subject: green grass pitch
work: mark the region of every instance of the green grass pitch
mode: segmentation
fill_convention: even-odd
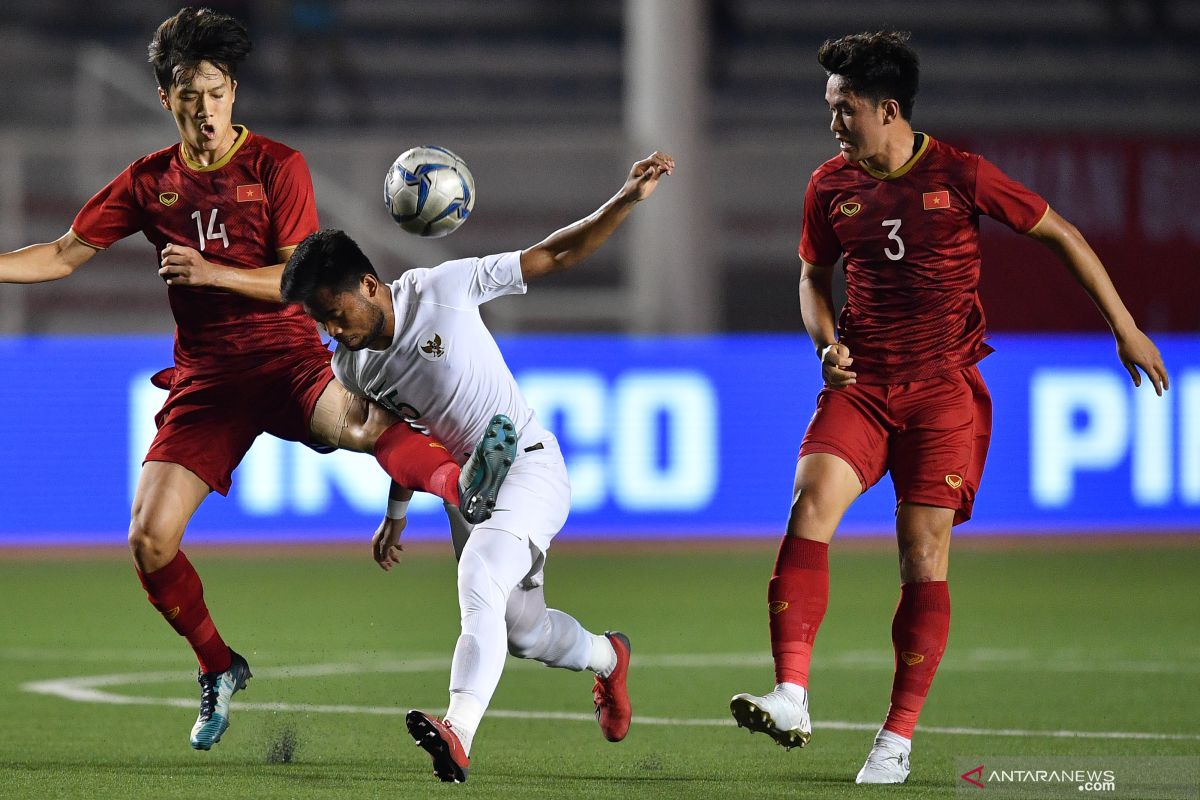
[[[953,795],[956,758],[1022,755],[1196,755],[1200,750],[1200,539],[1182,537],[1148,546],[1126,540],[1027,546],[956,545],[951,570],[953,617],[950,644],[915,740],[912,775],[906,787],[856,787],[852,783],[886,707],[891,677],[890,621],[897,595],[895,556],[888,548],[836,543],[831,552],[832,602],[817,641],[811,684],[815,734],[810,747],[790,752],[731,725],[726,704],[736,691],[766,692],[772,682],[764,602],[774,544],[562,547],[550,555],[547,598],[596,631],[617,627],[630,635],[635,650],[630,682],[636,721],[623,744],[604,742],[591,715],[590,676],[510,660],[474,748],[470,782],[460,787],[441,786],[403,728],[406,708],[444,708],[449,658],[458,630],[450,547],[415,550],[398,570],[386,575],[361,551],[192,551],[213,613],[227,641],[247,657],[257,676],[234,701],[231,729],[212,752],[194,752],[187,743],[197,695],[191,653],[150,608],[126,559],[111,556],[59,558],[0,557],[0,796],[15,798],[396,798],[458,795],[475,798],[739,798],[944,797]],[[1155,738],[1000,734],[1010,731],[1142,732]],[[31,693],[28,683],[54,681],[59,694]]]

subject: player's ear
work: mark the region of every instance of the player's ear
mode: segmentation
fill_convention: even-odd
[[[368,297],[372,297],[373,298],[378,291],[380,284],[378,278],[374,275],[370,273],[366,273],[362,276],[361,281],[362,285]]]
[[[881,107],[883,112],[883,124],[891,124],[901,119],[900,108],[897,100],[888,98],[881,103]]]
[[[159,86],[158,93],[160,103],[164,109],[171,111],[170,99],[168,93]]]

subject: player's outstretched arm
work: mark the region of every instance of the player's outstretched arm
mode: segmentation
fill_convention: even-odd
[[[672,174],[675,166],[673,157],[657,151],[648,157],[635,163],[622,189],[592,214],[552,234],[541,242],[523,251],[521,255],[522,275],[526,282],[556,272],[566,270],[584,260],[599,248],[622,223],[636,204],[650,196],[656,188],[661,177]]]
[[[54,242],[40,243],[0,255],[0,283],[26,284],[58,280],[69,276],[96,253],[97,249],[87,245],[77,238],[69,229],[64,235]]]
[[[408,503],[414,492],[402,487],[393,481],[389,493],[388,509],[386,515],[372,538],[372,547],[373,557],[383,570],[390,571],[393,566],[401,562],[403,548],[399,540],[406,526],[406,514]]]
[[[832,295],[833,266],[821,267],[801,259],[802,268],[799,291],[802,320],[821,361],[823,381],[832,388],[840,388],[856,383],[856,373],[849,370],[853,360],[847,346],[837,342]]]
[[[209,262],[195,249],[184,245],[170,244],[163,249],[159,274],[168,285],[207,287],[231,292],[259,300],[282,302],[280,294],[280,283],[283,269],[295,246],[280,249],[276,252],[280,263],[255,269],[238,269]]]
[[[1041,221],[1028,234],[1053,249],[1097,306],[1113,333],[1117,345],[1118,357],[1130,374],[1136,387],[1141,385],[1140,370],[1145,373],[1160,396],[1169,386],[1169,377],[1157,346],[1139,329],[1122,301],[1102,263],[1077,228],[1050,208]]]

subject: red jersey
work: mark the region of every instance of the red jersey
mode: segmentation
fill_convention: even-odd
[[[229,153],[209,166],[187,160],[178,143],[135,161],[84,205],[71,226],[75,236],[86,244],[102,249],[140,230],[155,247],[161,259],[162,248],[171,243],[193,247],[212,263],[249,270],[278,263],[277,249],[296,245],[319,227],[308,166],[299,152],[235,125],[239,135]],[[205,372],[252,366],[282,352],[305,346],[322,347],[315,325],[298,306],[287,306],[218,290],[169,285],[168,297],[176,324],[175,363],[184,370]]]
[[[848,346],[859,383],[888,384],[921,380],[970,366],[993,351],[984,341],[986,325],[978,294],[980,274],[979,217],[983,213],[1024,234],[1037,225],[1048,211],[1046,200],[1005,175],[982,156],[961,151],[925,136],[915,156],[892,173],[881,173],[836,155],[813,173],[806,191],[800,258],[814,265],[830,266],[843,256],[848,298],[838,321],[839,340]]]

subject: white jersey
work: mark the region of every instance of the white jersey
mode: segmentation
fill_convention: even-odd
[[[494,414],[506,414],[517,427],[520,449],[535,444],[548,436],[524,398],[495,341],[481,319],[478,306],[498,296],[526,293],[519,252],[450,261],[436,267],[409,270],[391,285],[395,323],[394,337],[388,349],[351,351],[339,345],[332,358],[333,373],[349,391],[370,398],[412,424],[422,426],[445,445],[459,464],[464,463]]]

